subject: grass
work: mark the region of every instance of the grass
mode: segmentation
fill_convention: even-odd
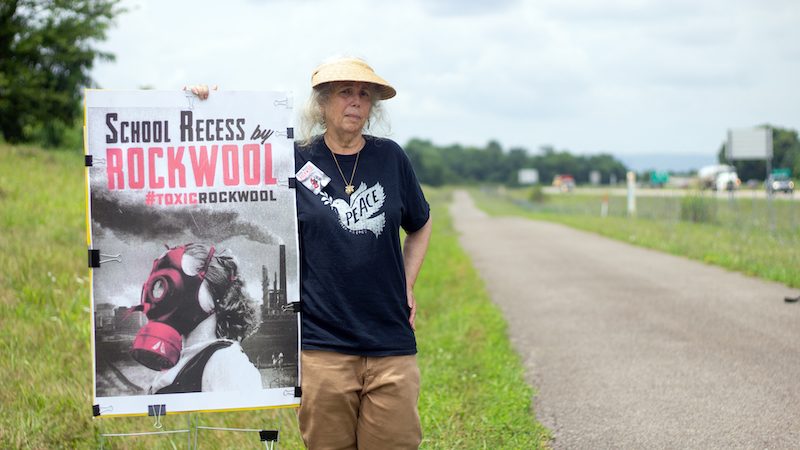
[[[34,147],[14,147],[0,143],[0,273],[0,355],[0,380],[4,386],[0,393],[0,448],[77,448],[98,447],[101,433],[154,431],[152,417],[92,419],[89,274],[86,264],[85,196],[82,154],[74,151],[43,151]],[[423,448],[440,449],[471,448],[538,448],[548,441],[548,432],[535,421],[531,408],[532,390],[524,383],[522,366],[506,338],[506,326],[498,309],[491,304],[478,276],[458,244],[445,209],[446,191],[429,191],[435,214],[434,235],[425,265],[417,281],[419,362],[424,376],[420,406],[424,435]],[[281,429],[280,449],[302,449],[293,409],[237,412],[178,414],[161,418],[165,431],[186,428],[188,420],[203,426]],[[187,448],[187,435],[164,437],[115,437],[104,440],[105,448]],[[260,448],[261,444],[253,434],[202,431],[200,445],[206,448]]]
[[[637,201],[637,218],[625,217],[625,197],[609,197],[609,216],[600,218],[601,195],[550,195],[542,205],[524,201],[526,190],[505,191],[501,196],[494,191],[475,189],[472,193],[478,205],[491,215],[513,215],[556,222],[634,244],[705,262],[750,275],[782,283],[795,288],[800,286],[800,203],[783,200],[774,202],[771,213],[766,200],[748,197],[748,193],[742,193],[737,201],[731,203],[727,198],[706,201],[715,202],[713,219],[706,223],[691,222],[680,220],[681,198],[641,197]],[[775,230],[770,225],[769,214],[775,214]]]
[[[429,198],[434,206],[434,237],[415,289],[420,306],[417,333],[423,382],[420,410],[426,432],[422,447],[439,449],[472,448],[539,448],[549,440],[549,433],[532,418],[530,399],[533,393],[523,380],[523,370],[518,357],[511,348],[506,333],[506,325],[497,307],[491,303],[481,281],[467,256],[457,243],[457,237],[444,206],[446,191],[429,192]]]

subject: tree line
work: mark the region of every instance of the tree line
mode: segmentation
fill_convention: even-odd
[[[602,183],[608,183],[610,179],[624,180],[627,169],[624,164],[609,154],[583,155],[574,155],[564,150],[559,151],[550,146],[541,147],[538,152],[532,153],[525,148],[517,147],[504,151],[498,142],[492,140],[484,147],[463,146],[458,144],[446,146],[437,146],[428,140],[412,139],[406,144],[405,149],[418,177],[422,183],[434,186],[450,184],[495,183],[513,186],[519,184],[518,173],[520,169],[531,168],[538,170],[540,183],[550,184],[556,175],[568,174],[573,176],[577,183],[589,183],[591,171],[596,171],[600,173]]]
[[[458,144],[439,146],[430,141],[414,138],[406,144],[405,149],[421,182],[433,186],[452,184],[494,183],[514,186],[519,184],[518,173],[520,169],[533,168],[538,171],[540,183],[550,184],[556,175],[570,174],[578,184],[589,183],[591,171],[598,171],[601,177],[601,183],[605,184],[612,180],[623,181],[628,168],[611,154],[574,155],[565,150],[557,150],[551,146],[544,146],[533,152],[517,147],[504,151],[498,142],[490,141],[485,147],[463,146]],[[800,141],[796,130],[764,125],[772,129],[773,149],[772,168],[777,169],[789,169],[794,178],[800,177]],[[718,163],[736,166],[738,177],[743,180],[764,180],[766,176],[766,162],[762,160],[728,161],[725,155],[725,144],[718,150]],[[645,181],[649,180],[650,173],[642,173],[636,178]]]

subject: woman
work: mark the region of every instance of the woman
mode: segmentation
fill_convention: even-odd
[[[152,382],[148,392],[153,394],[218,391],[262,390],[260,373],[243,352],[240,343],[258,328],[258,317],[254,301],[247,295],[234,258],[207,245],[191,243],[169,249],[154,261],[153,268],[143,286],[141,303],[138,308],[146,314],[149,320],[136,335],[131,353],[136,360],[149,368],[161,371]]]
[[[413,326],[416,308],[412,289],[427,249],[431,229],[429,209],[406,155],[395,142],[363,134],[366,124],[380,118],[380,101],[394,97],[395,89],[361,60],[344,57],[319,66],[312,74],[312,92],[300,123],[306,136],[313,135],[309,130],[320,129],[322,134],[302,140],[295,157],[298,170],[309,161],[332,179],[319,195],[308,189],[298,189],[297,202],[302,254],[301,270],[303,310],[302,367],[303,396],[299,416],[301,431],[309,448],[417,448],[421,439],[417,403],[419,382]],[[408,233],[401,251],[399,228]]]
[[[297,187],[297,203],[301,256],[302,342],[302,400],[298,416],[301,434],[310,449],[396,449],[417,448],[422,440],[417,405],[420,381],[414,333],[416,304],[412,290],[427,250],[431,231],[430,210],[406,155],[394,141],[363,134],[367,125],[381,118],[380,102],[395,96],[396,90],[361,59],[341,58],[320,65],[312,74],[312,93],[300,121],[306,138],[295,147],[296,171],[306,167],[318,174],[317,180],[329,181],[320,189]],[[201,98],[207,98],[208,88],[203,86],[191,89]],[[400,227],[407,233],[402,249],[399,236]]]

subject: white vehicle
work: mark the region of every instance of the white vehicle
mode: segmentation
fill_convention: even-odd
[[[719,191],[734,190],[740,186],[741,182],[734,167],[729,165],[714,165],[701,168],[698,172],[698,176],[701,188],[705,189],[708,188]]]

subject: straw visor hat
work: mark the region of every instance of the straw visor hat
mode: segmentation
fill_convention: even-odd
[[[380,100],[385,100],[396,96],[396,90],[385,80],[377,75],[373,69],[362,60],[355,58],[343,58],[328,63],[324,63],[316,68],[312,74],[312,88],[327,82],[340,81],[355,81],[372,83],[379,87]]]

